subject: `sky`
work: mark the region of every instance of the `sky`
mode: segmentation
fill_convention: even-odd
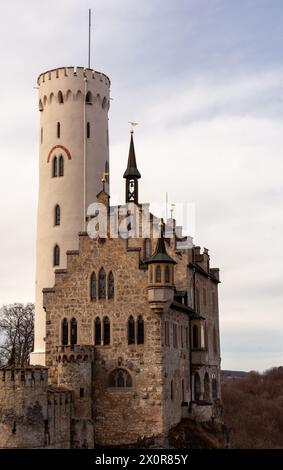
[[[195,210],[194,243],[210,249],[211,265],[221,269],[221,282],[219,286],[222,368],[238,370],[262,370],[283,364],[283,205],[283,5],[282,0],[112,0],[9,1],[2,0],[0,22],[0,192],[1,233],[0,304],[34,301],[36,211],[38,188],[39,118],[36,77],[43,71],[62,66],[87,66],[88,8],[93,9],[92,67],[107,74],[111,80],[110,136],[111,152],[111,197],[124,201],[124,182],[122,175],[126,165],[129,141],[128,120],[139,122],[135,135],[136,154],[142,178],[140,184],[140,201],[163,202],[167,191],[170,203],[192,204]]]

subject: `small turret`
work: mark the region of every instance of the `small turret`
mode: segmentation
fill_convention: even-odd
[[[152,309],[161,313],[166,302],[174,300],[174,265],[177,263],[167,254],[164,237],[164,223],[161,219],[161,233],[157,243],[156,249],[152,257],[146,261],[148,268],[148,300]]]
[[[128,160],[127,168],[123,176],[126,180],[126,203],[132,202],[138,205],[138,179],[142,178],[137,166],[135,152],[133,136],[133,131],[131,131],[131,136],[129,153]]]

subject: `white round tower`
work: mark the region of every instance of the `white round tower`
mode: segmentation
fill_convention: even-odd
[[[37,221],[35,334],[34,351],[31,355],[31,363],[45,365],[45,313],[42,306],[42,289],[54,286],[54,269],[66,268],[66,251],[78,249],[78,233],[86,228],[86,212],[88,205],[96,201],[96,196],[102,188],[101,179],[104,172],[108,173],[109,158],[108,118],[110,81],[107,76],[90,69],[70,67],[52,70],[41,74],[38,79],[39,92],[40,130],[39,193]],[[105,188],[109,192],[108,183]]]

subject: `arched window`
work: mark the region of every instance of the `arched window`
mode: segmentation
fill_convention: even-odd
[[[193,328],[193,348],[196,349],[199,347],[199,336],[198,329],[197,325],[194,325]]]
[[[108,317],[104,317],[103,322],[103,344],[105,345],[109,345],[110,343],[110,321]]]
[[[96,286],[96,274],[94,271],[91,276],[91,284],[90,288],[91,294],[91,300],[95,300],[97,295]]]
[[[201,396],[201,386],[200,377],[198,373],[195,373],[194,376],[194,397],[195,401],[199,401]]]
[[[110,271],[108,275],[108,299],[114,299],[114,276],[112,271]]]
[[[155,282],[157,283],[161,282],[161,269],[160,265],[158,265],[156,266],[155,275]]]
[[[68,322],[66,318],[64,318],[64,320],[62,322],[62,345],[68,345]]]
[[[210,396],[210,382],[208,373],[206,371],[204,378],[204,400],[209,401],[210,401],[211,397]]]
[[[135,342],[135,322],[133,316],[130,316],[128,320],[128,344],[134,344]]]
[[[131,376],[128,371],[124,370],[126,369],[119,368],[111,372],[109,376],[109,387],[118,388],[128,388],[132,387],[132,380]]]
[[[137,322],[137,343],[140,344],[144,344],[144,321],[142,316],[139,316]]]
[[[90,122],[87,122],[87,130],[86,128],[87,139],[91,138],[90,137]]]
[[[53,159],[52,164],[52,177],[57,177],[58,175],[58,166],[57,159],[56,155]]]
[[[74,317],[71,321],[71,344],[72,346],[77,344],[77,322],[75,318]]]
[[[212,399],[215,400],[217,399],[218,392],[217,389],[217,381],[216,376],[213,372],[212,377]]]
[[[172,379],[170,386],[170,397],[173,402],[174,399],[174,383]]]
[[[57,122],[57,138],[59,139],[61,136],[61,127],[60,122]]]
[[[151,256],[151,241],[148,237],[146,240],[145,238],[144,245],[144,257],[145,259],[149,259]]]
[[[98,287],[99,300],[100,299],[105,299],[106,297],[106,274],[104,268],[101,268],[99,272]]]
[[[42,112],[44,108],[43,109],[43,104],[41,98],[39,101],[39,111]]]
[[[61,155],[59,159],[59,175],[60,177],[64,176],[64,159],[62,155]]]
[[[59,266],[60,264],[60,249],[58,245],[55,245],[53,252],[53,265],[55,266]]]
[[[169,266],[166,266],[165,269],[165,283],[170,283],[170,270]]]
[[[86,96],[85,100],[86,104],[92,104],[92,94],[89,90],[86,95]]]
[[[63,104],[64,102],[62,91],[59,91],[58,94],[58,102],[59,104]]]
[[[100,345],[101,343],[101,321],[99,317],[97,317],[95,321],[95,345]]]
[[[58,205],[55,206],[54,217],[54,222],[55,226],[59,226],[60,224],[61,215],[60,206]]]

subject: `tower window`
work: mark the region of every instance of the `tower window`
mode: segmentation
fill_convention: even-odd
[[[59,159],[59,175],[60,177],[64,176],[64,159],[62,155],[61,155]]]
[[[101,343],[101,321],[99,317],[97,317],[95,321],[95,345],[100,345]]]
[[[71,321],[71,344],[72,346],[77,344],[77,322],[75,318],[74,317]]]
[[[103,322],[103,344],[105,345],[109,345],[110,343],[110,321],[108,317],[104,317]]]
[[[110,271],[108,277],[108,299],[114,299],[114,276],[112,271]]]
[[[61,127],[60,122],[57,122],[57,138],[59,139],[61,136]]]
[[[168,321],[165,321],[165,344],[166,346],[170,346],[170,331],[169,327],[170,325]]]
[[[59,91],[58,94],[58,102],[59,104],[63,104],[64,102],[63,95],[62,91]]]
[[[83,398],[84,396],[84,388],[80,388],[80,398]]]
[[[58,245],[55,245],[53,252],[53,265],[55,266],[59,266],[60,264],[60,249]]]
[[[178,335],[177,324],[174,323],[173,326],[173,347],[176,348],[178,347]]]
[[[91,300],[95,300],[97,295],[96,290],[96,274],[94,271],[91,276]]]
[[[99,299],[105,299],[106,297],[106,274],[104,268],[101,268],[99,272],[99,281],[98,279],[99,284],[98,288],[99,290],[98,295],[99,293]]]
[[[64,320],[62,322],[62,345],[68,345],[68,322],[66,318],[64,318]]]
[[[193,348],[196,349],[199,347],[199,340],[198,335],[199,337],[198,328],[195,324],[193,327]]]
[[[144,344],[144,321],[142,316],[139,316],[137,322],[137,344]]]
[[[91,138],[90,137],[90,122],[87,122],[87,127],[86,131],[87,135],[87,139]]]
[[[54,222],[55,226],[60,226],[61,213],[60,206],[58,205],[55,206],[54,217]]]
[[[119,368],[112,371],[109,377],[109,387],[118,388],[128,388],[132,387],[132,380],[131,376],[127,370]]]
[[[52,177],[57,177],[58,175],[58,160],[56,156],[53,158],[52,165]]]
[[[215,400],[217,399],[218,394],[217,387],[217,383],[216,374],[214,373],[212,373],[212,399]]]
[[[165,283],[170,283],[170,270],[169,266],[166,266],[165,269]]]
[[[85,100],[86,104],[92,104],[92,94],[89,90],[86,95],[86,96]]]
[[[135,342],[135,322],[133,316],[130,316],[128,320],[128,344],[134,344]]]
[[[158,264],[158,266],[156,266],[155,277],[155,281],[156,283],[160,283],[161,281],[161,268]]]

